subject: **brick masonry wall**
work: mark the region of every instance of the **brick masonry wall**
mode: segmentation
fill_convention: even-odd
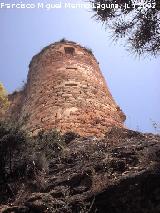
[[[106,84],[104,77],[103,77],[98,64],[95,58],[88,50],[73,42],[57,42],[45,48],[38,54],[34,56],[30,64],[26,88],[22,93],[16,96],[18,106],[17,107],[18,113],[16,111],[15,101],[10,107],[15,109],[9,111],[12,112],[12,116],[16,118],[15,114],[19,115],[18,119],[25,121],[25,128],[35,135],[41,130],[47,130],[55,128],[59,130],[63,133],[69,131],[76,132],[83,136],[89,136],[93,135],[98,136],[103,136],[109,126],[115,126],[123,127],[123,123],[125,119],[125,116],[113,99]]]

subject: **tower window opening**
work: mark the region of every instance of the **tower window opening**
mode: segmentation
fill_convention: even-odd
[[[65,53],[67,54],[74,55],[75,51],[76,50],[72,47],[64,47]]]

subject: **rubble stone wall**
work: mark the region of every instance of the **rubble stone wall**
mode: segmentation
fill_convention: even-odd
[[[30,64],[26,88],[22,98],[18,98],[19,102],[21,102],[21,107],[18,107],[20,119],[25,119],[25,128],[35,135],[41,130],[47,130],[55,128],[63,132],[70,131],[76,132],[83,136],[91,136],[89,135],[102,136],[106,132],[108,127],[113,126],[123,127],[123,123],[125,119],[125,116],[113,99],[106,84],[105,80],[100,70],[98,63],[92,53],[85,48],[73,42],[57,42],[45,48],[38,54],[34,56]]]

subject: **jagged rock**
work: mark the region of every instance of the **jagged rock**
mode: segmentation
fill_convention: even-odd
[[[14,212],[12,213],[23,212],[44,212],[78,213],[82,212],[115,213],[160,213],[160,135],[145,134],[125,129],[112,128],[110,132],[106,135],[104,139],[88,138],[77,137],[69,142],[66,148],[62,149],[58,157],[53,158],[49,165],[50,172],[43,177],[45,182],[44,186],[35,191],[30,182],[19,181],[19,185],[23,183],[28,191],[22,200],[16,194],[9,200],[0,207],[0,211],[3,213]]]

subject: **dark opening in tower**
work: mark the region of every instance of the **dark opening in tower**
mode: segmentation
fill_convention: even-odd
[[[64,47],[65,53],[67,54],[74,55],[75,51],[76,50],[72,47]]]

